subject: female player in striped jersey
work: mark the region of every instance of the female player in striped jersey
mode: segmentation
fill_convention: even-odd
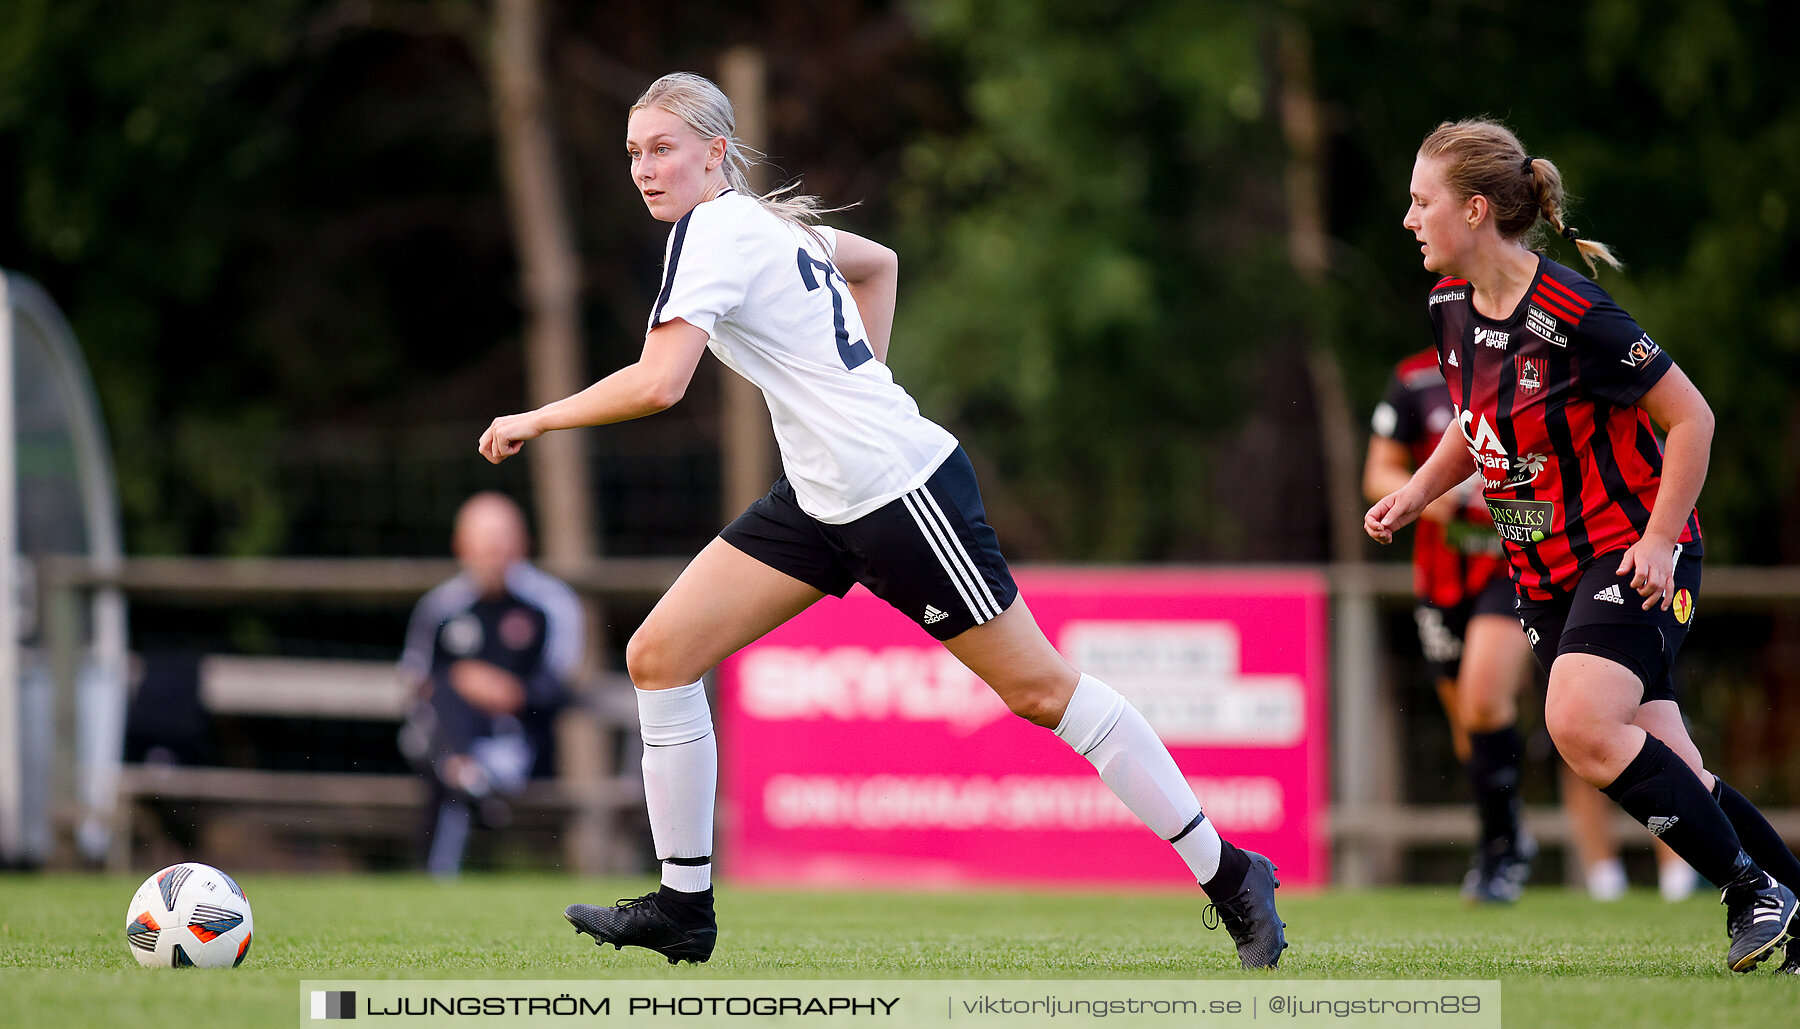
[[[1449,722],[1456,756],[1464,765],[1476,803],[1481,835],[1473,865],[1463,884],[1463,896],[1477,903],[1508,903],[1517,899],[1537,847],[1519,823],[1519,797],[1524,745],[1517,728],[1519,697],[1530,687],[1532,652],[1515,614],[1516,601],[1503,548],[1474,476],[1428,506],[1416,525],[1412,564],[1419,640]],[[1400,361],[1372,418],[1364,472],[1364,490],[1371,503],[1400,488],[1430,455],[1456,418],[1435,349],[1427,349]],[[1562,798],[1590,897],[1615,901],[1627,887],[1607,799],[1558,760]],[[1695,872],[1658,841],[1659,886],[1666,900],[1684,900],[1694,889]]]
[[[1166,749],[1139,713],[1107,685],[1072,668],[1043,635],[1018,593],[985,516],[970,462],[950,433],[923,417],[885,365],[896,296],[897,258],[879,243],[817,224],[817,201],[781,191],[759,198],[748,189],[746,148],[735,138],[731,104],[713,82],[677,72],[655,81],[632,108],[625,141],[633,180],[653,218],[672,224],[663,277],[640,359],[574,395],[527,413],[496,418],[480,439],[481,453],[496,464],[548,430],[613,423],[662,411],[680,399],[705,349],[761,388],[769,404],[785,475],[696,557],[630,640],[626,660],[640,703],[647,805],[663,876],[659,891],[616,907],[572,904],[565,917],[598,942],[648,947],[671,960],[706,961],[716,939],[710,872],[717,757],[702,676],[726,657],[830,594],[841,596],[857,581],[913,619],[996,691],[1014,713],[1053,731],[1089,761],[1129,809],[1176,849],[1213,902],[1246,968],[1274,967],[1286,943],[1272,897],[1277,883],[1270,860],[1222,841]]]
[[[1540,219],[1575,243],[1592,270],[1595,257],[1616,264],[1607,248],[1564,227],[1561,175],[1550,161],[1530,157],[1514,135],[1496,122],[1478,119],[1440,125],[1423,143],[1415,163],[1405,227],[1419,240],[1426,268],[1443,276],[1428,298],[1441,367],[1458,414],[1457,425],[1406,485],[1378,501],[1365,516],[1365,529],[1381,543],[1473,472],[1483,475],[1486,501],[1507,549],[1526,635],[1549,674],[1545,720],[1566,761],[1721,888],[1731,942],[1727,962],[1734,971],[1750,971],[1783,943],[1796,913],[1800,864],[1754,806],[1707,771],[1683,723],[1670,672],[1692,618],[1700,580],[1701,533],[1694,507],[1706,472],[1713,422],[1709,407],[1687,377],[1607,294],[1589,279],[1528,247]],[[1667,432],[1666,456],[1652,429],[1652,421]]]

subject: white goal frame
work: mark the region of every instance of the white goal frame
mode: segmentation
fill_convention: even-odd
[[[21,553],[18,447],[17,363],[20,346],[40,346],[52,380],[32,387],[55,389],[72,443],[86,552],[58,557],[85,558],[102,579],[116,576],[124,556],[111,451],[87,367],[68,324],[50,296],[30,278],[0,270],[0,864],[34,866],[53,857],[57,821],[72,826],[78,851],[91,862],[103,858],[109,843],[123,741],[127,661],[126,606],[118,588],[104,585],[87,593],[86,629],[71,682],[52,682],[55,715],[24,716],[23,684],[29,674],[48,674],[45,655],[28,652],[21,640],[25,609],[39,594],[30,555]]]

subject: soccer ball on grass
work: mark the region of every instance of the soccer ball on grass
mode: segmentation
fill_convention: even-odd
[[[129,951],[143,966],[167,968],[229,968],[241,964],[249,948],[253,930],[252,910],[242,889],[225,873],[209,865],[189,862],[170,866],[150,876],[136,891],[127,913],[126,936]]]

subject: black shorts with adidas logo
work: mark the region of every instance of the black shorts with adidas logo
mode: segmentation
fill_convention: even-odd
[[[940,640],[948,640],[999,615],[1015,601],[1018,591],[985,514],[974,472],[966,454],[959,446],[920,487],[851,523],[831,524],[817,521],[802,510],[785,475],[771,489],[719,533],[726,542],[763,563],[831,595],[842,597],[857,581]]]
[[[1632,670],[1644,684],[1643,701],[1679,699],[1672,667],[1693,621],[1702,574],[1702,557],[1698,543],[1684,545],[1678,550],[1673,579],[1674,599],[1666,612],[1659,603],[1646,611],[1642,607],[1645,598],[1632,589],[1629,576],[1616,573],[1624,551],[1616,551],[1595,557],[1581,572],[1573,589],[1566,595],[1546,601],[1521,598],[1518,603],[1519,618],[1540,664],[1547,670],[1561,653],[1586,653],[1612,660]]]

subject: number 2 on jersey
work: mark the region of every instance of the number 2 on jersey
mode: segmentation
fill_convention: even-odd
[[[872,350],[864,339],[850,342],[844,311],[843,298],[832,281],[833,277],[842,278],[830,261],[817,260],[803,248],[797,248],[798,270],[807,290],[812,293],[822,285],[832,294],[837,349],[847,369],[853,369],[873,358]],[[814,275],[815,268],[822,277],[822,282]]]

